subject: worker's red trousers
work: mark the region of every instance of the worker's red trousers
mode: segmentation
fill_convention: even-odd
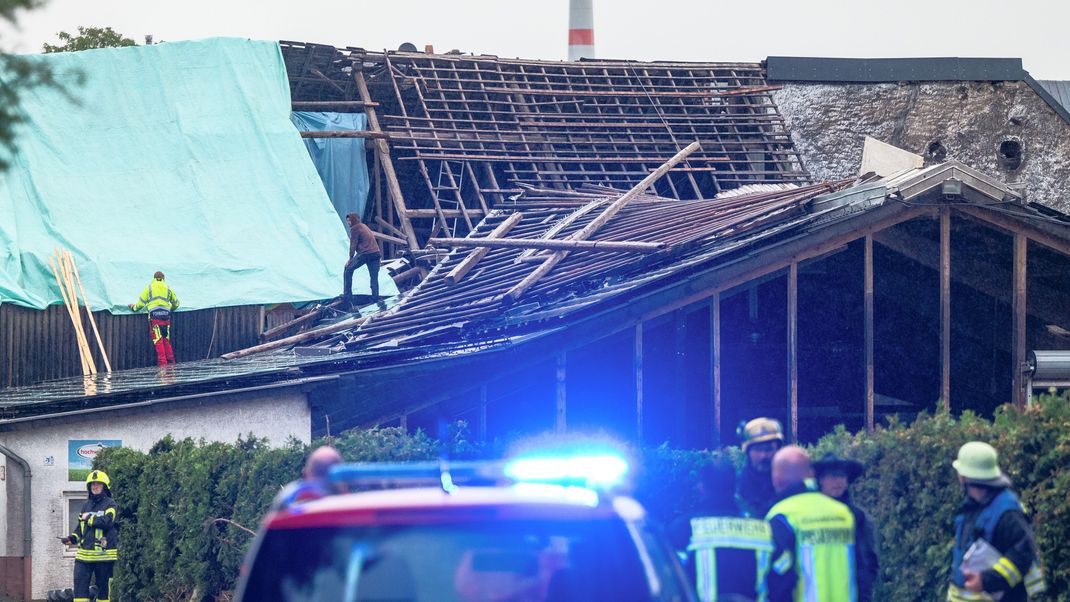
[[[153,342],[156,352],[159,366],[164,366],[170,363],[176,363],[172,347],[170,341],[170,320],[162,320],[150,319],[150,330]]]

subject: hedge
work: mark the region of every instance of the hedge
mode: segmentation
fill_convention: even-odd
[[[868,472],[852,487],[855,499],[869,510],[880,527],[882,578],[875,595],[878,600],[943,600],[950,554],[950,527],[962,494],[950,464],[960,444],[973,439],[989,440],[1001,453],[1001,462],[1033,520],[1048,579],[1049,599],[1070,600],[1070,476],[1070,394],[1043,398],[1035,407],[1021,411],[1006,406],[990,421],[968,413],[960,417],[922,415],[909,425],[894,422],[871,433],[849,433],[841,428],[821,439],[812,449],[815,457],[829,450],[864,461]],[[231,444],[162,439],[147,454],[121,448],[103,450],[94,465],[110,473],[121,514],[121,547],[115,586],[121,600],[226,600],[233,589],[241,560],[261,516],[281,486],[298,477],[309,448],[294,440],[278,449],[251,435]],[[659,447],[626,450],[639,465],[634,494],[655,518],[666,522],[694,501],[693,484],[699,467],[720,457],[739,464],[743,459],[737,447],[709,452]],[[443,445],[422,432],[408,433],[395,428],[350,431],[331,441],[349,461],[394,461],[435,459]],[[543,436],[510,445],[500,442],[487,447],[470,442],[463,424],[457,425],[444,437],[451,457],[471,458],[496,457],[508,449],[560,441],[556,436]]]

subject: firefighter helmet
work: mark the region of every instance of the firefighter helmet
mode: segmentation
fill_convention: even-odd
[[[110,478],[104,471],[98,470],[93,470],[87,475],[86,482],[86,488],[89,489],[91,484],[95,482],[102,483],[106,489],[110,490]]]
[[[957,458],[952,464],[955,470],[965,479],[972,482],[987,482],[999,480],[1003,475],[998,464],[998,453],[990,444],[978,441],[972,441],[965,444],[960,448]]]
[[[754,419],[746,423],[739,428],[738,434],[742,440],[742,448],[745,453],[752,444],[770,441],[777,441],[783,444],[784,440],[783,429],[780,422],[774,419],[762,417]]]

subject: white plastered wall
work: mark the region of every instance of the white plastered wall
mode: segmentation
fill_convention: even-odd
[[[160,439],[169,434],[178,439],[189,437],[211,441],[232,442],[251,433],[258,437],[266,437],[271,445],[282,446],[291,436],[307,444],[311,437],[311,418],[306,396],[300,392],[272,392],[261,394],[248,394],[239,398],[216,398],[193,404],[165,405],[91,413],[55,421],[49,420],[24,423],[15,430],[0,432],[0,441],[28,462],[32,472],[32,594],[35,599],[44,599],[48,590],[71,587],[74,558],[56,538],[66,533],[66,517],[65,496],[84,492],[84,483],[68,481],[68,440],[99,439],[122,440],[122,446],[145,452]],[[0,534],[7,534],[10,524],[22,522],[22,501],[12,499],[18,511],[0,514]],[[112,483],[116,500],[122,511],[122,483]],[[21,554],[21,540],[7,544],[8,554]],[[13,475],[8,473],[8,480],[0,484],[0,508],[3,508],[4,492]]]

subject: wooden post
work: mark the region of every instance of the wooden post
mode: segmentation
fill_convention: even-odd
[[[567,427],[566,420],[566,352],[562,351],[556,355],[556,370],[555,374],[556,392],[556,410],[555,431],[558,433],[564,433]]]
[[[405,234],[410,250],[417,250],[419,246],[410,221],[407,216],[407,210],[390,154],[388,144],[384,138],[375,138],[374,142],[386,179],[387,187],[399,218],[401,227]],[[355,81],[362,99],[366,103],[372,102],[370,94],[362,71],[357,70],[354,75]],[[370,106],[366,106],[366,114],[370,128],[374,131],[381,131],[375,110]]]
[[[797,359],[797,286],[798,266],[797,262],[791,262],[789,269],[788,278],[787,317],[787,358],[788,376],[789,418],[792,442],[798,442],[798,382]]]
[[[1028,240],[1022,232],[1015,232],[1013,244],[1013,296],[1012,300],[1013,314],[1012,346],[1013,368],[1013,401],[1019,407],[1024,407],[1029,393],[1026,389],[1026,381],[1023,371],[1026,362],[1027,344],[1026,312],[1027,306],[1027,264]]]
[[[633,365],[636,397],[636,431],[637,441],[641,443],[643,439],[643,322],[641,321],[635,325]]]
[[[940,397],[943,409],[950,412],[950,336],[951,332],[950,291],[951,276],[950,251],[950,210],[945,208],[940,211],[940,273],[941,337],[940,341],[941,355],[941,386]]]
[[[479,422],[478,426],[479,432],[479,439],[481,443],[485,443],[487,436],[487,414],[488,388],[485,384],[480,387]]]
[[[873,270],[873,239],[871,234],[866,234],[864,241],[864,344],[865,378],[865,429],[871,433],[874,429],[875,400],[874,377],[874,293]]]
[[[713,412],[713,432],[712,444],[715,448],[720,445],[721,433],[721,335],[720,312],[720,292],[715,292],[711,299],[710,311],[711,331],[711,380]]]

